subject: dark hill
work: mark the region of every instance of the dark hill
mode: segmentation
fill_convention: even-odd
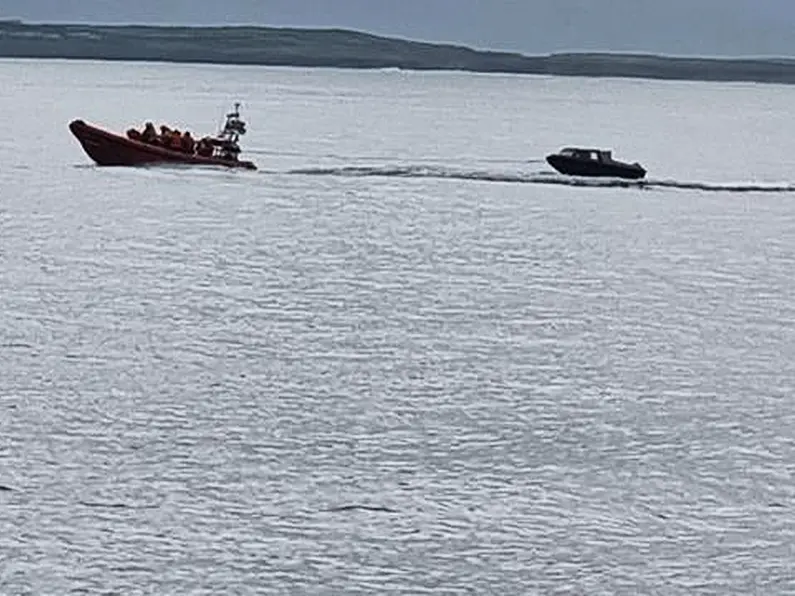
[[[0,21],[0,57],[186,62],[312,67],[365,68],[394,68],[418,70],[453,70],[481,72],[602,77],[618,77],[718,81],[742,81],[772,83],[795,83],[795,59],[719,59],[666,57],[653,55],[578,53],[531,56],[504,52],[482,51],[460,46],[427,43],[382,37],[354,31],[333,29],[301,29],[258,27],[182,27],[28,24],[17,21]]]

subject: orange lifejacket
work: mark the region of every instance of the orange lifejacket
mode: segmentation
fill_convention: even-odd
[[[182,147],[182,136],[178,131],[174,130],[171,134],[169,141],[169,145],[171,149],[180,151]]]

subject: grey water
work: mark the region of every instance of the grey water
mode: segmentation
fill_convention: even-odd
[[[794,594],[795,581],[795,91],[793,87],[426,73],[8,60],[0,63],[0,594]],[[243,155],[257,162],[260,171],[94,168],[66,127],[76,117],[120,132],[149,120],[210,134],[236,98],[249,125]],[[645,186],[569,181],[549,170],[542,157],[566,144],[603,147],[650,170]]]

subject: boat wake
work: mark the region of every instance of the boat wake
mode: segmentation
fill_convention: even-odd
[[[465,170],[439,166],[398,165],[394,166],[355,166],[300,168],[287,171],[290,175],[317,176],[411,178],[445,179],[500,183],[551,185],[576,187],[601,188],[670,189],[721,192],[748,193],[795,193],[795,183],[758,183],[754,182],[720,183],[652,179],[632,180],[613,178],[587,178],[567,176],[544,171],[521,173],[500,172],[483,170]]]

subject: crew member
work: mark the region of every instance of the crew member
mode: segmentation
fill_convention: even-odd
[[[182,147],[182,136],[179,130],[175,129],[170,132],[170,137],[168,145],[170,149],[177,151],[181,151]]]
[[[143,133],[141,136],[143,142],[150,143],[154,143],[158,140],[158,135],[156,130],[152,122],[146,122]]]
[[[204,137],[198,142],[196,151],[198,155],[205,157],[212,157],[213,153],[213,145],[209,137]]]
[[[182,151],[188,154],[193,154],[195,149],[195,142],[189,131],[185,131],[181,139],[181,147]]]

